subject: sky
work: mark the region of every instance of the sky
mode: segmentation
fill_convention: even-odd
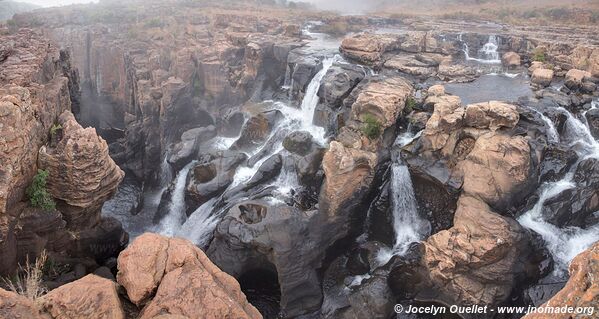
[[[29,3],[44,7],[60,6],[64,5],[75,4],[85,3],[96,2],[99,0],[17,0],[15,1]]]

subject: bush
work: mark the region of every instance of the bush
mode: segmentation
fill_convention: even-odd
[[[363,122],[362,131],[368,138],[372,140],[378,138],[381,134],[382,129],[381,128],[381,123],[373,116],[369,114],[368,114],[363,117]]]
[[[412,97],[411,96],[407,98],[404,111],[404,114],[408,114],[412,112],[417,105],[416,100]]]
[[[147,28],[160,28],[164,26],[164,23],[158,18],[152,18],[144,23],[144,26]]]
[[[538,48],[533,51],[533,55],[532,60],[535,61],[542,62],[546,62],[546,58],[545,53],[543,49]]]
[[[4,282],[8,289],[33,301],[37,300],[37,299],[47,292],[46,288],[42,284],[43,270],[46,263],[47,257],[45,250],[44,250],[32,265],[30,264],[28,255],[27,254],[25,267],[20,266],[20,273],[12,280],[4,279]]]
[[[37,174],[34,177],[31,185],[26,189],[26,193],[29,199],[32,206],[37,208],[41,208],[47,210],[53,210],[57,207],[52,197],[46,189],[47,179],[49,175],[48,171],[44,170],[38,170]]]

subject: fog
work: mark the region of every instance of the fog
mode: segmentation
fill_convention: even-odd
[[[363,14],[373,10],[377,8],[380,4],[384,2],[383,0],[367,0],[369,1],[361,0],[300,0],[303,2],[308,2],[314,4],[319,8],[325,10],[331,10],[340,12],[346,14]]]
[[[18,1],[16,2],[21,2],[28,3],[43,7],[64,6],[64,5],[77,4],[82,4],[87,3],[98,2],[98,0],[27,0],[25,1]]]

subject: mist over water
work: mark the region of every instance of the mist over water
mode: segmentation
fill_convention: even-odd
[[[316,5],[319,9],[326,10],[336,11],[345,14],[364,14],[372,11],[379,7],[384,1],[378,0],[371,1],[355,0],[303,0],[304,2],[308,2]]]
[[[42,7],[47,7],[64,6],[66,5],[79,4],[96,3],[100,0],[20,0],[19,2],[27,3],[36,5]]]

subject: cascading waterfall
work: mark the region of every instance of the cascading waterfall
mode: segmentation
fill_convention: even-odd
[[[550,119],[541,112],[538,111],[534,109],[532,109],[534,112],[538,114],[546,126],[546,132],[548,139],[550,143],[559,143],[560,139],[560,137],[554,124]]]
[[[300,109],[292,107],[282,102],[273,103],[274,109],[278,109],[284,115],[272,132],[263,146],[251,155],[260,154],[261,158],[251,167],[240,166],[236,171],[230,189],[247,181],[254,176],[260,167],[267,159],[283,150],[282,144],[285,133],[297,130],[304,130],[311,133],[315,141],[323,145],[326,144],[325,129],[313,125],[314,112],[319,100],[317,94],[323,78],[334,62],[341,58],[337,55],[324,58],[322,69],[313,78],[308,86]],[[178,173],[168,213],[161,223],[161,233],[171,236],[177,236],[187,238],[201,247],[207,244],[224,211],[215,211],[215,205],[220,201],[220,197],[213,198],[196,209],[185,222],[184,194],[187,174],[193,165],[193,161]],[[276,185],[281,194],[286,195],[298,184],[295,172],[291,172],[284,168],[282,172],[272,185]],[[229,140],[222,140],[222,144],[229,144]]]
[[[518,218],[520,224],[540,234],[547,244],[547,247],[556,261],[556,272],[560,275],[566,272],[568,263],[577,255],[599,239],[599,225],[595,225],[585,229],[577,227],[569,227],[559,228],[545,219],[542,212],[544,204],[549,200],[565,191],[577,187],[573,179],[574,171],[581,160],[592,158],[599,158],[599,143],[592,137],[589,127],[565,109],[559,107],[559,110],[568,116],[563,139],[570,142],[571,146],[581,145],[582,147],[575,148],[580,158],[579,162],[572,166],[571,170],[562,180],[544,184],[538,201],[533,208]]]
[[[174,188],[171,195],[171,200],[168,208],[168,212],[161,221],[158,230],[159,233],[167,236],[173,236],[185,219],[185,203],[184,198],[187,179],[187,175],[196,162],[192,161],[185,166],[176,176]]]
[[[286,71],[284,81],[282,88],[282,89],[287,90],[291,88],[292,87],[291,78],[291,70],[289,64],[287,64],[286,67]]]
[[[305,130],[311,133],[315,140],[322,144],[325,142],[325,132],[324,128],[313,125],[314,112],[319,100],[319,98],[317,94],[321,84],[322,80],[334,62],[338,60],[340,56],[337,55],[325,58],[323,61],[323,67],[313,78],[307,87],[306,92],[301,104],[301,114],[300,112],[301,129]]]
[[[395,255],[402,255],[406,253],[411,243],[420,241],[430,233],[430,224],[419,216],[417,203],[409,170],[407,166],[402,162],[401,158],[396,158],[391,167],[391,185],[390,189],[393,218],[393,227],[395,236],[394,241],[394,247],[390,250],[381,250],[377,258],[378,265],[384,265]],[[393,147],[401,148],[409,144],[416,139],[420,137],[422,131],[415,134],[410,132],[410,127],[408,127],[407,132],[398,136]]]
[[[499,56],[498,47],[497,37],[494,35],[490,35],[487,43],[484,44],[482,48],[478,50],[479,58],[470,57],[468,44],[462,40],[462,36],[461,33],[458,37],[459,40],[463,42],[463,51],[465,55],[467,61],[474,61],[479,63],[490,64],[502,64]]]

